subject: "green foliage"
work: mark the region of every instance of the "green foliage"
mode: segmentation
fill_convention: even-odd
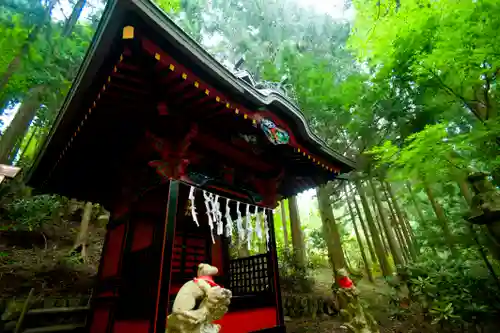
[[[287,249],[277,247],[279,260],[278,263],[280,275],[280,284],[283,289],[289,292],[293,292],[306,293],[311,292],[314,284],[314,281],[311,275],[313,267],[310,261],[307,267],[300,267],[291,252]]]
[[[171,12],[174,13],[180,10],[180,0],[155,0],[155,3],[166,12],[169,13]]]
[[[44,195],[25,198],[19,198],[4,206],[5,212],[3,218],[12,221],[13,229],[26,229],[31,231],[40,228],[45,223],[53,219],[61,206],[61,201],[57,196]]]
[[[417,179],[432,182],[443,180],[452,180],[472,170],[479,171],[495,170],[499,167],[498,148],[496,139],[500,133],[500,127],[496,121],[487,121],[484,125],[480,125],[465,133],[461,133],[454,124],[444,123],[426,126],[424,130],[408,136],[401,147],[389,141],[385,141],[382,145],[372,148],[369,153],[374,155],[379,167],[391,169],[389,173],[394,179]]]
[[[30,118],[27,123],[14,129],[14,140],[2,142],[0,146],[2,152],[9,150],[15,154],[19,151],[29,162],[39,148],[39,144],[47,135],[88,48],[102,11],[102,0],[94,1],[82,11],[86,16],[77,21],[74,26],[70,26],[69,35],[65,29],[68,18],[61,20],[57,14],[63,9],[66,13],[69,7],[72,11],[75,3],[67,0],[60,2],[51,11],[51,5],[55,1],[36,1],[8,0],[0,4],[0,76],[2,84],[7,83],[0,90],[0,114],[9,108],[18,107],[20,103],[32,103],[36,109],[35,122]],[[34,131],[38,132],[35,140],[31,140],[30,145],[20,144]],[[31,131],[27,129],[31,120]],[[35,90],[41,93],[32,94]]]
[[[355,2],[357,13],[355,32],[350,44],[357,50],[361,59],[369,61],[370,65],[377,67],[379,76],[386,77],[390,76],[407,84],[416,83],[423,88],[426,100],[431,106],[442,105],[450,102],[468,109],[482,120],[495,115],[497,104],[495,97],[498,63],[497,36],[496,32],[500,23],[499,19],[488,14],[499,9],[499,3],[493,0],[479,1],[449,1],[413,0],[402,2],[398,8],[395,1],[360,0]],[[445,111],[462,112],[457,108],[449,107]]]
[[[387,141],[379,147],[374,147],[371,151],[381,163],[390,165],[391,172],[398,171],[401,178],[422,179],[428,181],[445,178],[449,176],[443,173],[449,173],[450,169],[456,167],[462,169],[449,159],[453,152],[453,144],[448,141],[448,135],[444,123],[431,126],[427,126],[424,130],[409,136],[405,141],[405,145],[401,150],[391,142]]]
[[[324,253],[328,252],[327,251],[327,245],[322,230],[318,228],[319,229],[313,229],[309,234],[310,242],[314,249],[317,250],[321,251]]]
[[[498,297],[498,291],[492,278],[488,273],[484,263],[476,258],[464,256],[459,259],[452,261],[432,256],[425,256],[419,262],[409,265],[406,269],[411,298],[420,304],[433,324],[444,322],[458,324],[462,322],[474,323],[481,322],[487,323],[492,321],[500,309],[500,301]]]

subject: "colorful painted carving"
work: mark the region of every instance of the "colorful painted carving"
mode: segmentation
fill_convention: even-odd
[[[260,120],[260,126],[262,130],[265,134],[269,140],[271,142],[276,145],[281,144],[288,144],[290,138],[288,133],[284,130],[276,126],[276,125],[273,121],[264,118]]]

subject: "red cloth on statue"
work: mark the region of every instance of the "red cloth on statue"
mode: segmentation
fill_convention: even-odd
[[[214,282],[212,277],[210,276],[201,276],[197,278],[194,278],[194,282],[197,283],[200,279],[205,281],[212,287],[220,286],[218,284]]]
[[[353,282],[352,281],[349,277],[346,276],[341,278],[338,281],[339,286],[342,288],[348,289],[352,287],[353,286]]]

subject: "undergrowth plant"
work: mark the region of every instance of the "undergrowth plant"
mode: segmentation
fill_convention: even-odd
[[[37,229],[46,222],[50,221],[54,218],[54,214],[58,212],[61,205],[61,201],[57,196],[47,195],[36,196],[16,199],[4,206],[5,212],[3,219],[10,220],[12,223],[12,229],[20,229],[32,231]]]
[[[420,262],[409,264],[405,272],[412,301],[420,305],[425,315],[434,325],[456,327],[466,323],[482,325],[486,325],[498,318],[500,307],[499,291],[493,279],[489,274],[483,262],[479,259],[473,257],[451,260],[434,256],[422,258]]]
[[[310,274],[312,269],[311,264],[305,267],[301,267],[294,258],[293,254],[289,251],[281,250],[278,248],[280,260],[278,261],[280,276],[280,283],[283,290],[290,292],[294,292],[307,293],[311,292],[314,284],[314,280]]]

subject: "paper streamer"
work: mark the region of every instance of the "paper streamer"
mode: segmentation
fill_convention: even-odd
[[[208,222],[209,224],[212,241],[213,244],[215,244],[215,241],[213,233],[213,228],[214,228],[212,216],[211,209],[212,194],[207,192],[203,190],[203,195],[205,200],[206,214],[208,218]]]
[[[267,213],[268,213],[264,208],[264,229],[266,237],[266,242],[267,250],[269,251],[270,236],[270,232],[267,217]]]
[[[191,215],[193,220],[198,227],[199,227],[199,223],[197,218],[197,214],[195,204],[195,194],[194,196],[195,187],[191,186],[188,198],[190,201],[191,205]]]
[[[262,240],[262,231],[261,220],[259,211],[258,206],[255,206],[255,208],[254,215],[256,220],[256,224],[255,231],[257,236],[259,240]]]
[[[237,221],[236,219],[237,225],[237,229],[240,242],[244,240],[245,236],[245,234],[243,228],[243,224],[242,217],[240,209],[240,203],[241,202],[237,201],[237,208],[236,206],[237,212]]]
[[[229,203],[230,201],[231,200],[226,198],[225,217],[226,221],[225,236],[229,238],[233,237],[232,236],[233,228],[233,222],[231,217]]]

